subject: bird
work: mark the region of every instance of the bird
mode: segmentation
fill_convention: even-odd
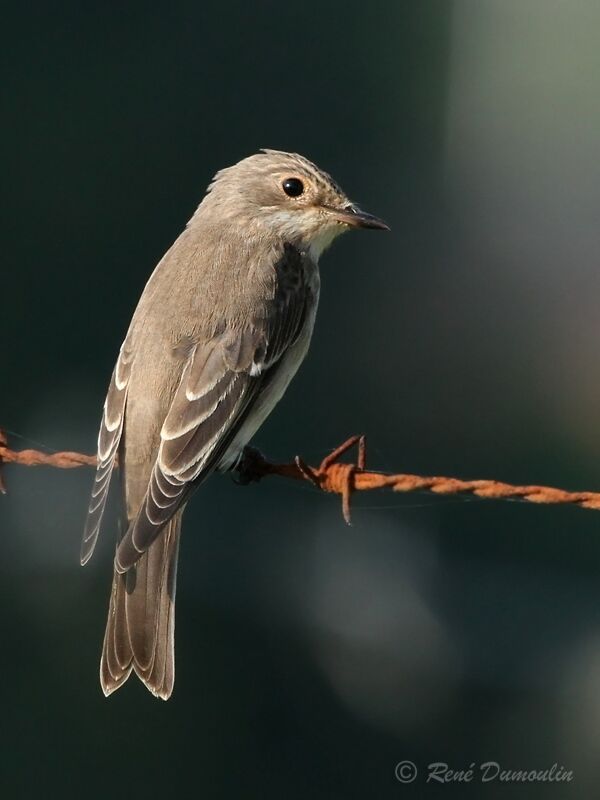
[[[300,154],[265,149],[217,172],[187,226],[157,265],[143,291],[119,353],[106,396],[98,439],[97,466],[81,548],[81,565],[88,563],[98,538],[113,471],[118,463],[121,507],[108,615],[100,665],[100,684],[106,697],[116,690],[134,673],[154,696],[167,700],[173,691],[175,672],[174,635],[177,562],[183,511],[192,494],[212,472],[234,469],[246,446],[282,396],[308,351],[319,298],[319,257],[338,235],[353,228],[389,230],[387,224],[353,204],[332,177]]]

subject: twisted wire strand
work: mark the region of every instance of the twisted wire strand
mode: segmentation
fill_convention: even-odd
[[[318,467],[308,465],[299,456],[291,463],[278,464],[268,461],[256,450],[247,447],[242,459],[236,468],[240,483],[245,484],[273,475],[291,479],[308,481],[321,490],[341,496],[343,515],[347,522],[351,521],[350,503],[353,492],[387,489],[397,492],[428,491],[438,495],[469,494],[486,499],[517,499],[539,504],[568,504],[590,509],[600,510],[600,492],[584,491],[568,491],[558,488],[535,485],[515,485],[494,480],[469,480],[440,476],[423,476],[405,473],[395,474],[366,470],[366,445],[364,436],[353,436],[324,458]],[[9,447],[6,435],[0,429],[0,464],[18,464],[24,466],[47,466],[65,469],[96,465],[96,457],[69,451],[47,454],[34,449],[14,450]],[[355,446],[359,449],[356,463],[340,462],[340,458]],[[0,491],[5,492],[0,472]]]

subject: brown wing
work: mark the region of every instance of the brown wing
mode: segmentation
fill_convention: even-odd
[[[280,263],[275,266],[278,274],[277,292],[269,307],[269,313],[242,329],[230,327],[209,341],[197,345],[186,363],[181,380],[162,428],[160,446],[144,500],[137,515],[118,547],[114,567],[121,573],[129,569],[148,548],[192,491],[217,464],[241,425],[251,412],[257,396],[274,375],[280,365],[282,356],[296,340],[304,325],[309,304],[316,302],[312,289],[305,281],[301,253],[289,247]]]
[[[93,553],[98,536],[109,490],[110,482],[120,439],[122,434],[128,386],[133,358],[133,353],[127,338],[121,349],[111,380],[104,406],[103,416],[99,433],[97,454],[98,464],[82,541],[80,558],[82,566],[88,561]]]

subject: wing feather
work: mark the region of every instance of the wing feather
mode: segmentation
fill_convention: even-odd
[[[93,554],[106,504],[113,469],[120,439],[122,434],[129,379],[133,360],[133,353],[126,340],[122,347],[112,376],[104,406],[103,415],[99,433],[97,455],[98,463],[89,506],[82,542],[80,559],[83,566]]]
[[[282,356],[297,339],[306,321],[308,305],[317,301],[312,288],[305,280],[301,253],[286,250],[284,269],[277,277],[277,290],[265,317],[255,319],[244,327],[228,326],[209,341],[197,343],[189,356],[161,431],[161,442],[146,494],[138,513],[118,547],[114,565],[120,573],[129,569],[148,548],[194,489],[217,464],[250,411],[257,396],[271,380],[281,361]]]

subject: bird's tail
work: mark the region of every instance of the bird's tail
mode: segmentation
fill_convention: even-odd
[[[124,574],[114,573],[108,618],[104,640],[100,671],[101,686],[106,696],[118,689],[127,679],[133,670],[153,695],[166,700],[171,694],[174,682],[174,643],[176,574],[182,509],[169,522],[160,535],[134,565]]]

